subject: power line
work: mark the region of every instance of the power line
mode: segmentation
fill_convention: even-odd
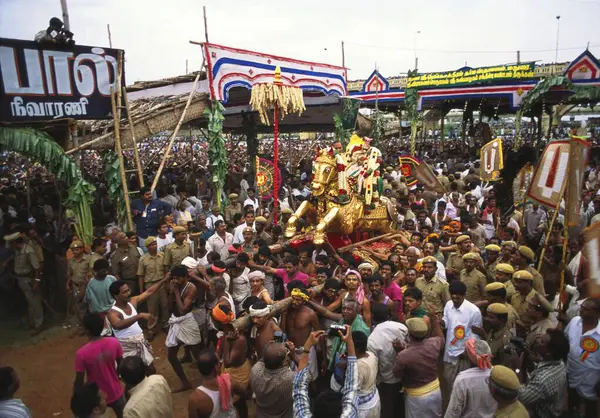
[[[501,50],[493,51],[471,50],[444,50],[420,48],[419,49],[411,48],[405,48],[392,46],[346,43],[346,45],[371,48],[388,49],[411,52],[417,52],[415,51],[423,52],[446,53],[491,54],[514,54],[516,50]],[[557,50],[553,47],[552,49],[522,50],[519,51],[527,53],[554,52]],[[586,45],[582,47],[578,47],[560,48],[559,51],[578,50],[586,49]],[[593,45],[589,45],[587,48],[600,47],[600,44],[595,44]]]

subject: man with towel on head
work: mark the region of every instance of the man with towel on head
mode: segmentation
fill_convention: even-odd
[[[393,368],[394,375],[401,380],[405,390],[405,418],[419,418],[423,417],[438,418],[442,417],[442,397],[440,389],[440,383],[437,377],[437,365],[440,354],[444,347],[444,339],[438,316],[431,309],[429,315],[431,321],[432,335],[428,338],[429,330],[425,321],[421,318],[411,318],[406,321],[410,340],[405,344],[398,341],[393,342],[394,347],[398,353]]]
[[[178,350],[181,345],[190,346],[195,359],[200,351],[201,334],[197,323],[192,312],[192,308],[197,295],[197,290],[195,285],[188,281],[188,268],[182,265],[176,265],[170,270],[169,295],[168,300],[169,310],[172,314],[169,320],[169,331],[165,343],[168,350],[168,359],[177,375],[180,379],[182,383],[182,387],[174,391],[174,393],[187,390],[193,387],[184,372],[180,362],[177,357]]]
[[[271,306],[267,305],[263,300],[252,305],[249,310],[253,326],[251,330],[250,336],[253,341],[254,351],[258,360],[261,358],[265,345],[270,341],[274,340],[275,332],[281,331],[280,327],[277,324],[275,319],[269,317],[271,312]]]

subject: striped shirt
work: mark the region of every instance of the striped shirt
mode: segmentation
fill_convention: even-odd
[[[358,403],[358,390],[359,384],[357,362],[356,356],[347,356],[347,363],[346,376],[342,392],[342,412],[339,418],[358,418],[358,413],[357,409]],[[306,367],[298,373],[294,381],[293,390],[293,396],[294,418],[312,418],[313,415],[310,406],[310,400],[308,392],[308,386],[310,378],[309,367]]]
[[[29,410],[25,405],[20,399],[8,399],[10,400],[0,401],[0,417],[5,418],[31,418],[32,416]]]
[[[532,418],[550,418],[559,417],[564,406],[566,389],[567,389],[567,376],[565,364],[558,359],[557,361],[543,361],[538,364],[536,368],[531,374],[529,382],[521,386],[519,390],[518,399],[529,411]]]

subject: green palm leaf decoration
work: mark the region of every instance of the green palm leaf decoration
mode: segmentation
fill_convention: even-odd
[[[115,151],[111,149],[104,153],[103,158],[104,175],[107,183],[107,189],[109,196],[112,201],[117,202],[117,216],[118,224],[128,226],[126,209],[120,172],[119,160]]]
[[[227,154],[225,144],[225,139],[223,135],[224,107],[219,101],[212,101],[211,106],[204,109],[204,116],[207,120],[208,138],[208,156],[211,168],[212,177],[211,180],[215,190],[217,199],[217,204],[222,210],[222,201],[221,197],[227,173],[228,162],[227,161]]]
[[[0,127],[0,146],[7,150],[16,152],[31,158],[56,176],[57,180],[64,182],[68,188],[68,197],[66,205],[75,212],[77,220],[75,226],[78,237],[87,245],[91,245],[93,240],[93,225],[90,204],[93,200],[93,194],[95,187],[83,179],[81,171],[70,157],[66,155],[63,149],[46,133],[38,130],[26,128],[14,128]]]
[[[418,109],[418,99],[419,97],[417,88],[405,88],[405,105],[407,112],[407,117],[411,124],[410,147],[410,154],[414,157],[416,150],[416,138],[418,130],[418,125],[422,118],[422,113]],[[409,71],[408,74],[408,78],[417,76],[417,70]]]

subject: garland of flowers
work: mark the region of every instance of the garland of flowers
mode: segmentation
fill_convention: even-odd
[[[210,164],[210,170],[212,174],[211,181],[214,187],[216,194],[216,202],[220,209],[222,209],[222,193],[227,173],[227,169],[228,163],[227,158],[227,154],[223,132],[224,113],[225,109],[219,101],[213,101],[210,106],[205,109],[203,115],[207,120],[207,125],[208,135],[207,139],[208,143],[208,156]]]
[[[76,216],[75,228],[78,237],[87,245],[91,245],[93,240],[93,223],[90,205],[93,201],[94,186],[83,179],[80,169],[70,157],[66,155],[63,149],[46,133],[38,130],[27,128],[14,128],[0,127],[0,145],[7,150],[17,152],[30,158],[47,168],[49,172],[55,175],[57,180],[64,182],[68,188],[68,197],[65,205],[74,211]]]

